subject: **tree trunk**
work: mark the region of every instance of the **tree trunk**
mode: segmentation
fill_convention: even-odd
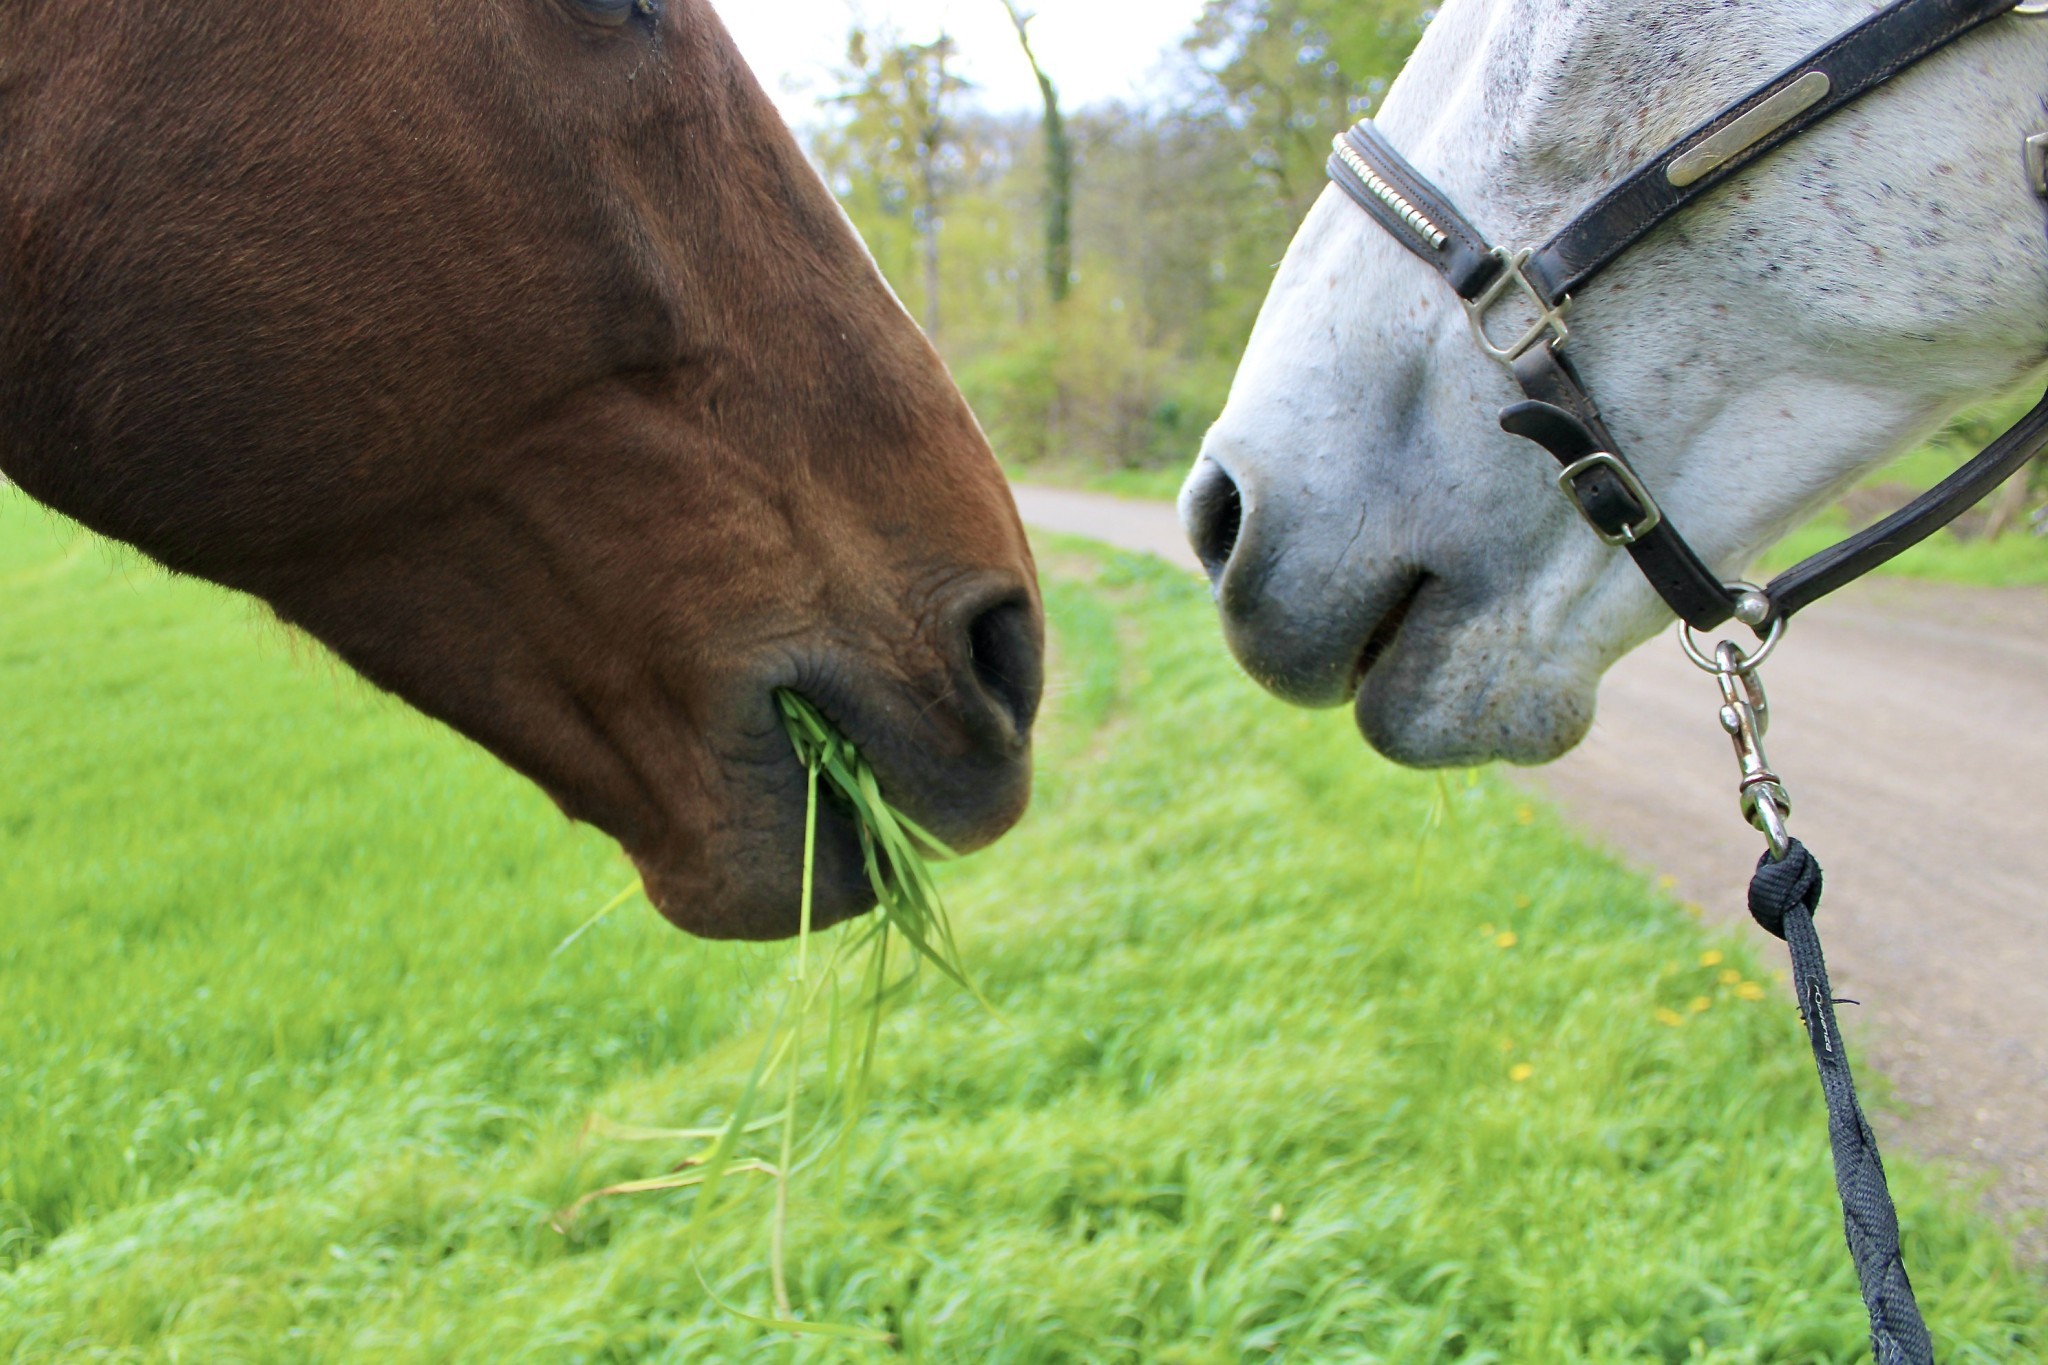
[[[925,298],[922,324],[927,335],[936,341],[942,321],[940,304],[941,288],[941,262],[935,165],[936,147],[928,148],[921,160],[921,192],[924,200],[919,227]]]
[[[927,336],[936,341],[942,327],[939,159],[946,139],[945,102],[951,92],[947,63],[951,48],[951,39],[943,30],[931,48],[934,60],[928,76],[931,86],[913,99],[920,116],[915,127],[920,203],[916,216],[925,296],[922,323]]]
[[[1047,163],[1045,201],[1046,212],[1044,265],[1049,296],[1055,307],[1065,301],[1071,291],[1072,263],[1073,160],[1057,88],[1035,56],[1027,29],[1034,16],[1023,13],[1015,0],[1002,0],[1039,87],[1043,103],[1043,133]]]

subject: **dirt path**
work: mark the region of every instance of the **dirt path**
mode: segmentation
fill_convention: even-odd
[[[1891,1079],[1896,1103],[1876,1123],[1925,1153],[1991,1179],[1991,1201],[2003,1211],[2048,1217],[2048,592],[1972,590],[1882,580],[1854,588],[1802,618],[1768,672],[1777,724],[1768,745],[1796,800],[1795,828],[1829,869],[1823,923],[1839,995],[1866,1001],[1863,1049]],[[1635,863],[1674,879],[1677,893],[1723,923],[1746,920],[1741,891],[1760,846],[1735,813],[1733,757],[1716,721],[1716,688],[1664,638],[1627,659],[1608,676],[1593,736],[1567,760],[1523,779],[1549,792],[1586,831]],[[1018,488],[1026,522],[1194,565],[1169,506],[1054,490]],[[2048,1226],[2026,1235],[2036,1261],[2048,1260]]]

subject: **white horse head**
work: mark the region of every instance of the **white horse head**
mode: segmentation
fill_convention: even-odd
[[[1538,447],[1499,431],[1495,414],[1521,396],[1512,378],[1477,347],[1445,282],[1334,188],[1315,207],[1281,267],[1226,408],[1182,494],[1183,521],[1213,577],[1231,648],[1259,682],[1302,704],[1354,703],[1365,737],[1388,757],[1418,765],[1549,761],[1585,735],[1602,672],[1670,618],[1626,554],[1601,544],[1553,487],[1557,469]],[[2001,18],[1767,156],[1644,240],[1577,297],[1568,352],[1647,484],[1701,554],[1728,577],[1857,476],[1910,446],[1967,402],[2010,387],[2048,361],[2048,248],[2042,206],[2022,175],[2023,141],[2048,127],[2048,19]],[[1741,0],[1675,7],[1666,0],[1449,0],[1383,105],[1380,130],[1495,243],[1537,244],[1610,186],[1714,112],[1872,12],[1864,0]]]

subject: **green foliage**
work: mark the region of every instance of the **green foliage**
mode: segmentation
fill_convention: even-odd
[[[624,876],[615,853],[478,752],[292,649],[236,599],[117,560],[8,495],[0,511],[0,755],[0,1211],[0,1356],[10,1360],[1235,1362],[1256,1360],[1849,1362],[1866,1358],[1809,1062],[1775,973],[1555,826],[1502,781],[1405,774],[1370,759],[1341,717],[1286,710],[1229,669],[1200,585],[1161,566],[1044,544],[1055,647],[1036,811],[1013,839],[940,875],[993,1016],[934,975],[887,1023],[842,1190],[809,1192],[789,1210],[790,1298],[813,1317],[900,1336],[901,1356],[848,1339],[790,1339],[741,1319],[773,1303],[760,1208],[737,1200],[696,1226],[687,1194],[597,1205],[566,1239],[547,1220],[579,1193],[678,1161],[734,1111],[774,1021],[792,951],[691,943],[645,912],[606,919],[557,958],[552,950]],[[2039,1360],[2048,1326],[2041,1288],[1944,1179],[1895,1159],[1909,1253],[1945,1361]],[[585,1129],[597,1114],[685,1133],[626,1148]]]
[[[1121,295],[1105,295],[1103,285],[1089,278],[1071,295],[1065,306],[1035,325],[1016,329],[963,364],[955,373],[963,391],[980,414],[997,448],[1025,470],[1079,452],[1091,452],[1090,466],[1100,469],[1183,467],[1220,410],[1230,377],[1230,362],[1217,358],[1184,356],[1144,335],[1144,320]]]
[[[1212,96],[1229,112],[1231,124],[1244,131],[1254,163],[1298,220],[1322,190],[1332,135],[1366,112],[1398,72],[1421,35],[1427,12],[1411,0],[1209,0],[1188,46],[1214,78]]]
[[[1044,163],[1044,190],[1045,274],[1048,298],[1055,307],[1065,302],[1072,289],[1073,152],[1057,87],[1036,55],[1030,36],[1032,17],[1022,10],[1016,0],[1002,0],[1019,39],[1020,48],[1032,70],[1041,93]]]
[[[893,264],[899,289],[910,276],[904,259],[907,249],[918,261],[919,313],[928,332],[937,333],[941,323],[939,278],[943,206],[957,172],[952,147],[952,112],[968,85],[950,71],[956,45],[945,34],[928,43],[909,43],[886,31],[875,33],[857,26],[850,32],[841,90],[828,102],[841,115],[815,151],[852,211],[879,223],[872,241],[886,271]]]
[[[958,102],[936,122],[919,113],[942,103],[915,95],[930,85],[904,75],[942,63],[943,53],[858,35],[839,93],[825,101],[812,148],[885,271],[956,371],[1007,464],[1027,468],[1047,461],[1112,470],[1186,466],[1217,413],[1276,264],[1320,181],[1330,136],[1392,75],[1421,30],[1418,0],[1377,0],[1363,8],[1318,0],[1222,0],[1210,6],[1175,70],[1170,94],[1147,108],[1102,107],[1048,117],[992,116]],[[1071,203],[1071,230],[1061,232],[1059,205]]]

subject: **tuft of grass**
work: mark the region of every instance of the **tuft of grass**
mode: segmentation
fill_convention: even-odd
[[[875,936],[875,951],[885,966],[888,929],[894,929],[918,955],[971,994],[980,998],[966,972],[931,866],[934,859],[952,860],[956,854],[888,801],[871,766],[813,705],[798,694],[785,690],[776,699],[794,749],[811,776],[805,847],[804,932],[808,932],[819,779],[823,779],[855,815],[866,873],[883,915]]]
[[[859,750],[801,695],[784,689],[775,697],[787,734],[808,775],[798,938],[788,991],[746,1084],[725,1123],[716,1129],[659,1130],[595,1120],[590,1131],[627,1142],[706,1141],[710,1144],[665,1175],[613,1184],[582,1197],[552,1220],[558,1231],[571,1235],[579,1215],[597,1201],[614,1197],[695,1191],[694,1226],[715,1214],[722,1185],[728,1175],[761,1175],[773,1181],[769,1268],[777,1318],[766,1318],[729,1306],[706,1282],[705,1293],[736,1317],[770,1331],[892,1343],[892,1333],[798,1319],[787,1278],[787,1230],[792,1186],[797,1176],[836,1151],[859,1118],[887,1006],[903,984],[889,981],[892,935],[907,941],[916,961],[928,962],[980,1000],[968,976],[932,870],[932,861],[957,855],[891,803]],[[862,930],[844,935],[826,968],[812,972],[816,847],[821,779],[852,813],[880,915]],[[807,1025],[829,993],[832,1006],[824,1048],[828,1077],[837,1074],[838,1122],[799,1140]],[[842,1048],[838,987],[842,966],[865,958],[855,1040]],[[756,1122],[753,1114],[765,1087],[780,1077],[785,1087],[781,1114]],[[775,1158],[740,1155],[749,1138],[770,1131],[780,1136]],[[564,948],[634,895],[637,888],[619,894],[564,943]]]

